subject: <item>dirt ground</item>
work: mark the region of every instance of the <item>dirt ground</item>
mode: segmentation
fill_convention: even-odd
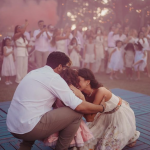
[[[109,89],[117,88],[124,89],[136,92],[141,93],[148,95],[150,95],[150,78],[149,78],[143,73],[140,81],[130,80],[126,80],[126,78],[125,74],[121,74],[119,75],[120,79],[116,80],[110,80],[108,75],[104,74],[105,73],[100,73],[95,75],[99,82],[100,82],[106,87]],[[0,102],[9,101],[11,101],[16,88],[17,88],[18,83],[17,85],[14,81],[16,79],[12,77],[13,85],[6,86],[5,84],[5,80],[3,77],[0,82]]]

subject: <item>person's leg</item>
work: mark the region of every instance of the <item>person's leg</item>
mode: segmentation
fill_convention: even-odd
[[[42,66],[45,66],[46,64],[49,53],[49,51],[45,52],[43,52],[42,62]]]
[[[28,69],[28,57],[26,55],[24,58],[23,56],[23,61],[22,74],[22,78],[23,78],[27,75]]]
[[[31,150],[35,141],[27,141],[23,140],[20,144],[20,148],[17,150]]]
[[[17,56],[16,59],[16,78],[15,82],[20,83],[20,82],[22,79],[22,71],[24,67],[23,64],[23,57],[19,56]]]
[[[37,65],[37,68],[41,68],[42,66],[42,52],[36,50],[35,53],[35,57]]]
[[[21,135],[16,134],[12,134],[16,137],[24,140],[25,141],[21,143],[20,148],[19,150],[24,150],[24,147],[26,147],[26,150],[29,150],[30,150],[35,140],[43,140],[47,138],[52,134],[58,132],[59,132],[59,137],[58,141],[56,145],[56,149],[54,150],[67,150],[76,132],[79,127],[82,118],[82,114],[78,113],[67,107],[62,107],[48,112],[44,115],[43,116],[39,122],[31,132]],[[27,142],[28,144],[28,149],[27,148]],[[29,142],[30,140],[30,144]]]

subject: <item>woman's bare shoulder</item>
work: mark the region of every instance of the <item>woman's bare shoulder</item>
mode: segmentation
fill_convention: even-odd
[[[101,88],[98,88],[98,90],[97,94],[104,95],[108,97],[111,97],[112,95],[111,90],[110,92],[107,88],[103,87],[99,87]]]

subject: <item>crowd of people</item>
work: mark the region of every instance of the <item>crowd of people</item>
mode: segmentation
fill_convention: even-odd
[[[29,70],[43,67],[46,63],[47,58],[50,53],[54,51],[59,51],[63,52],[69,56],[72,61],[72,66],[76,68],[87,67],[95,73],[105,72],[110,75],[111,80],[115,79],[119,79],[118,72],[125,73],[126,71],[126,78],[129,80],[141,80],[140,73],[143,70],[147,76],[150,77],[150,68],[149,64],[150,58],[150,26],[142,27],[139,33],[137,30],[129,28],[128,26],[124,28],[119,24],[114,25],[110,28],[110,32],[108,32],[104,29],[100,27],[95,28],[90,25],[85,32],[81,29],[84,27],[80,24],[73,30],[71,30],[71,27],[67,25],[62,29],[58,29],[51,25],[46,26],[43,20],[38,21],[38,29],[33,32],[27,32],[28,21],[26,20],[24,25],[17,25],[15,28],[13,37],[4,37],[2,43],[1,54],[0,58],[3,60],[1,70],[1,76],[5,76],[5,84],[8,85],[12,84],[10,77],[16,75],[16,83],[20,83]],[[133,77],[133,71],[134,69],[137,73],[136,77]]]

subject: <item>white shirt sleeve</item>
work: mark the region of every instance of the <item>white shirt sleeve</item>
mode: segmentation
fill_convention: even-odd
[[[36,35],[37,37],[38,33],[36,29],[33,34],[34,39],[36,40]]]
[[[49,88],[50,92],[51,92],[58,98],[63,101],[64,104],[74,110],[76,107],[82,103],[82,100],[75,96],[75,95],[70,89],[66,82],[60,77],[56,76],[58,77],[54,77],[51,82],[50,85],[50,90]]]

